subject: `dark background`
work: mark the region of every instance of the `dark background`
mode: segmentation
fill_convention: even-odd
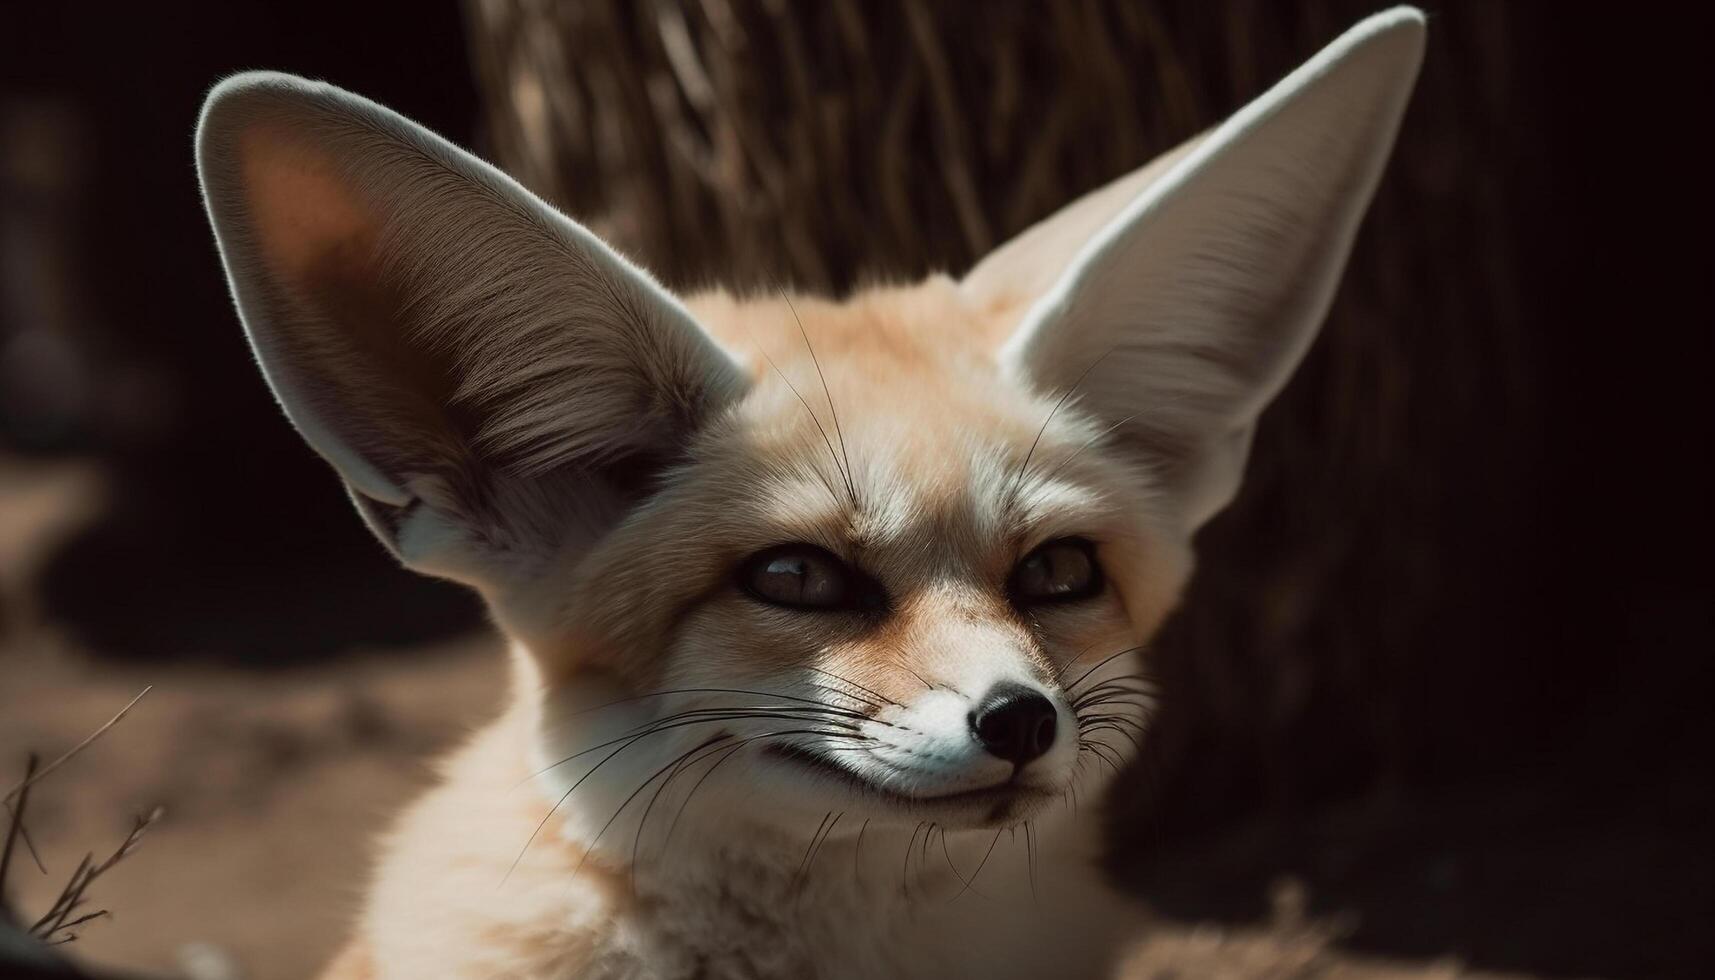
[[[1352,945],[1398,956],[1464,955],[1476,965],[1563,975],[1691,976],[1710,959],[1713,867],[1707,845],[1711,616],[1712,262],[1706,14],[1584,13],[1568,5],[1451,3],[1431,8],[1431,43],[1422,84],[1327,335],[1266,425],[1243,500],[1204,533],[1205,561],[1192,601],[1159,644],[1168,714],[1115,822],[1123,873],[1173,914],[1244,920],[1283,868],[1309,877],[1316,903],[1364,910]],[[224,73],[261,66],[328,78],[505,163],[526,160],[504,98],[529,17],[471,18],[453,4],[8,5],[0,13],[0,274],[0,451],[15,460],[95,458],[115,490],[108,513],[50,557],[39,583],[43,615],[113,662],[222,663],[266,673],[361,646],[399,648],[481,625],[481,610],[459,590],[400,572],[368,538],[332,478],[286,426],[249,361],[198,200],[189,145],[201,94]],[[1209,53],[1184,62],[1189,95],[1176,104],[1087,100],[1041,200],[1010,198],[1007,167],[973,165],[1001,233],[1214,122],[1371,8],[1356,3],[1255,4],[1142,4],[1176,48]],[[521,177],[583,218],[614,218],[614,234],[673,284],[764,269],[837,290],[863,274],[962,266],[977,246],[941,204],[925,200],[909,249],[884,232],[808,267],[788,242],[764,242],[725,267],[717,243],[635,224],[637,188],[568,179],[592,167],[573,144]],[[933,16],[956,78],[988,57],[960,37],[1035,30],[1037,15],[946,4]],[[615,63],[648,64],[636,7],[589,4]],[[1122,110],[1146,121],[1126,138],[1077,139]],[[759,40],[744,64],[761,79],[788,72]],[[822,7],[792,5],[815,52]],[[822,85],[842,83],[838,59],[816,59]],[[805,222],[850,243],[835,213]],[[1077,16],[1118,17],[1116,5],[1082,5]]]

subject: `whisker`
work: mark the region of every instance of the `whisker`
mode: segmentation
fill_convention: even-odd
[[[813,699],[793,695],[782,692],[720,687],[694,687],[666,689],[625,697],[579,710],[565,715],[564,719],[574,718],[608,708],[648,699],[684,694],[730,694],[789,700],[822,707],[831,707]]]
[[[504,886],[530,847],[552,817],[578,787],[609,761],[645,736],[638,734],[599,761],[575,781],[560,797],[538,823],[501,880],[500,885]]]
[[[582,867],[607,831],[636,797],[642,793],[648,786],[678,763],[703,746],[699,746],[657,770],[632,791],[604,824],[595,837],[585,849],[568,882],[575,880]],[[635,890],[635,863],[631,869],[633,890]]]
[[[947,843],[947,834],[943,827],[940,839],[944,858],[949,868],[955,876],[965,887],[954,897],[955,899],[970,888],[971,882],[965,878],[952,861]]]
[[[1096,671],[1120,657],[1139,652],[1146,648],[1140,645],[1121,650],[1107,657],[1091,667],[1079,676],[1078,680],[1065,688],[1069,695],[1074,694],[1080,685]]]
[[[637,831],[634,837],[630,868],[630,883],[632,895],[636,897],[636,873],[639,862],[639,850],[649,817],[660,797],[692,756],[712,745],[721,743],[734,737],[726,732],[715,736],[680,756],[674,765],[672,771],[653,794],[640,819]]]
[[[675,719],[657,723],[643,731],[632,731],[573,753],[521,780],[514,788],[521,786],[536,778],[589,754],[614,745],[621,745],[615,753],[649,736],[696,724],[706,724],[735,719],[724,717]],[[753,714],[742,717],[773,719],[773,714]],[[598,764],[579,778],[579,782],[594,772],[602,763]]]
[[[1080,693],[1076,703],[1085,704],[1098,700],[1114,697],[1139,698],[1149,698],[1158,694],[1159,690],[1156,685],[1143,681],[1120,681],[1100,684]]]
[[[1078,718],[1093,718],[1103,714],[1124,717],[1131,717],[1138,713],[1148,714],[1152,712],[1156,705],[1156,699],[1150,696],[1125,694],[1107,696],[1075,708],[1074,712]]]
[[[928,848],[932,837],[938,825],[934,822],[930,822],[923,836],[922,841],[918,864],[921,873],[926,868]]]
[[[1111,731],[1125,739],[1131,744],[1135,752],[1142,752],[1142,743],[1129,733],[1110,725],[1101,725],[1091,729],[1081,737],[1081,742],[1095,742],[1094,736],[1096,732]],[[1100,743],[1116,754],[1120,753],[1118,748],[1105,742]]]
[[[970,881],[966,883],[964,888],[949,901],[955,901],[966,892],[971,890],[986,865],[996,846],[1001,835],[1005,828],[997,829],[995,835],[973,874]],[[976,893],[981,897],[981,893]]]
[[[1073,711],[1079,717],[1093,717],[1101,712],[1129,717],[1135,712],[1150,713],[1157,707],[1159,700],[1155,694],[1136,693],[1118,693],[1108,694],[1074,706]]]
[[[1136,718],[1122,714],[1107,712],[1079,715],[1079,721],[1080,725],[1096,722],[1109,722],[1127,725],[1138,731],[1142,731],[1145,727],[1143,723]]]
[[[1047,483],[1060,473],[1081,454],[1121,427],[1135,420],[1138,416],[1134,414],[1126,417],[1111,425],[1084,443],[1060,462],[1056,467],[1043,475],[1043,481]]]
[[[751,339],[770,366],[797,398],[810,415],[824,442],[836,467],[844,476],[845,472],[841,466],[840,458],[835,452],[833,444],[817,415],[795,386],[752,334]],[[827,481],[824,474],[818,469],[815,471],[837,506],[841,503],[839,495],[832,484]],[[847,478],[848,494],[852,491]]]
[[[699,724],[707,724],[736,720],[768,720],[821,721],[825,724],[841,724],[812,716],[808,718],[795,714],[772,712],[751,712],[737,715],[672,721],[660,724],[640,733],[621,736],[577,752],[534,774],[540,776],[579,757],[615,744],[619,746],[578,777],[541,819],[502,879],[501,884],[506,882],[546,824],[573,793],[607,763],[624,751],[647,737],[678,728]],[[803,730],[791,734],[819,734],[829,736],[856,737],[830,731]]]
[[[673,820],[669,825],[668,831],[663,843],[663,854],[667,851],[679,823],[695,795],[716,769],[742,749],[750,739],[745,739],[730,748],[708,768],[692,787],[676,812]]]
[[[820,841],[814,843],[803,871],[803,876],[796,885],[799,894],[808,886],[810,872],[820,851],[827,843],[845,813],[843,811],[835,816],[821,836]]]
[[[692,724],[705,724],[719,721],[738,720],[784,720],[817,721],[848,729],[855,733],[858,729],[848,721],[838,719],[851,717],[864,718],[868,716],[852,714],[840,715],[830,718],[810,708],[788,706],[779,708],[724,709],[720,708],[689,709],[641,725],[606,741],[575,752],[521,780],[519,786],[590,753],[621,742],[625,742]]]
[[[1054,685],[1058,686],[1067,672],[1078,663],[1096,646],[1094,642],[1083,647],[1076,656],[1061,666],[1051,679]]]
[[[1111,719],[1098,719],[1092,724],[1080,724],[1079,728],[1080,736],[1086,736],[1102,730],[1111,730],[1124,737],[1137,749],[1141,751],[1141,737],[1144,732],[1144,727],[1140,724],[1133,723],[1128,727],[1123,723],[1132,721],[1131,719],[1113,718]]]
[[[1091,687],[1079,693],[1078,700],[1088,698],[1098,693],[1109,691],[1121,691],[1150,694],[1155,693],[1158,686],[1148,672],[1139,672],[1108,677]]]
[[[759,733],[741,738],[738,743],[726,749],[725,753],[709,767],[692,787],[676,813],[663,844],[663,852],[667,849],[681,819],[698,791],[717,769],[750,743],[761,739],[779,736],[808,734],[826,737],[835,737],[835,733],[798,730]],[[702,760],[696,759],[691,764]]]
[[[1036,860],[1036,848],[1034,834],[1031,822],[1027,820],[1023,824],[1025,834],[1027,851],[1027,869],[1033,904],[1039,904],[1037,889]]]
[[[904,663],[898,664],[904,671],[908,673],[921,684],[927,690],[935,690],[936,686],[925,679],[918,673],[908,665]]]
[[[568,885],[576,879],[582,868],[598,845],[601,838],[629,805],[647,786],[664,773],[676,763],[670,763],[656,771],[625,799],[585,849],[568,881]],[[812,735],[824,733],[814,730],[796,730],[764,734],[768,735]],[[750,736],[754,738],[763,736]]]
[[[868,720],[866,715],[837,708],[820,708],[796,705],[742,705],[738,706],[718,706],[684,709],[638,725],[622,733],[620,737],[659,726],[665,723],[688,718],[723,717],[743,718],[752,716],[767,717],[774,715],[787,715],[825,720],[828,724],[853,730],[857,729],[856,721]]]
[[[858,497],[849,457],[837,413],[828,387],[818,359],[803,324],[790,297],[784,288],[777,283],[777,287],[793,316],[820,380],[840,445],[840,454],[844,462],[843,470],[851,503],[854,509],[859,509]]]
[[[1110,767],[1116,774],[1120,772],[1121,767],[1106,753],[1113,751],[1110,746],[1092,741],[1082,741],[1081,747],[1084,751],[1088,751],[1095,757]]]
[[[1011,509],[1016,503],[1016,497],[1035,451],[1052,420],[1097,366],[1118,348],[1111,348],[1093,361],[1064,393],[1059,398],[1042,424],[1016,474],[1008,492],[1006,508]]]
[[[799,885],[799,881],[811,859],[824,827],[833,816],[833,811],[827,811],[812,837],[798,868],[789,884],[788,893],[796,895]]]
[[[902,865],[901,884],[901,893],[903,897],[909,898],[908,883],[910,859],[918,834],[923,828],[926,822],[921,820],[914,829],[904,851],[904,860]]]
[[[1142,722],[1137,716],[1153,714],[1155,706],[1154,699],[1135,700],[1130,697],[1109,698],[1076,710],[1076,716],[1082,720],[1120,720],[1138,726],[1141,730]],[[1130,712],[1122,712],[1123,707],[1134,709]]]
[[[854,869],[854,882],[861,887],[862,881],[861,848],[870,819],[866,818],[861,826],[855,842],[853,859]]]
[[[807,668],[845,684],[852,686],[876,699],[889,705],[898,706],[899,702],[842,675],[819,667],[812,666]]]
[[[664,857],[669,850],[672,838],[680,819],[697,791],[712,772],[721,762],[744,747],[753,738],[748,737],[739,739],[738,743],[730,746],[722,744],[710,747],[699,756],[685,763],[685,769],[724,749],[726,754],[705,772],[692,787],[676,812],[673,820],[669,825],[667,833],[663,838],[660,856]]]
[[[1161,692],[1153,685],[1137,688],[1119,685],[1110,689],[1104,685],[1086,693],[1072,703],[1072,712],[1078,716],[1086,716],[1115,705],[1111,711],[1119,712],[1121,707],[1130,707],[1146,712],[1154,711],[1161,702]]]
[[[1105,678],[1092,690],[1096,690],[1127,685],[1135,685],[1129,689],[1136,690],[1153,691],[1157,685],[1153,674],[1146,668],[1135,672],[1110,676]],[[1088,694],[1089,690],[1083,693]]]
[[[878,709],[882,708],[881,704],[859,695],[851,693],[829,685],[812,682],[811,686],[817,689],[839,697],[850,699],[858,704]]]

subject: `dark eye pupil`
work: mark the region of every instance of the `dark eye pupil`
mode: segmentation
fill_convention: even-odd
[[[1079,539],[1060,539],[1041,546],[1020,562],[1014,573],[1011,588],[1015,601],[1024,604],[1040,601],[1054,601],[1084,598],[1099,592],[1102,583],[1089,542]]]
[[[1048,580],[1050,590],[1057,593],[1075,591],[1084,585],[1089,575],[1089,567],[1086,557],[1082,551],[1071,549],[1056,549],[1048,562],[1049,566]]]
[[[746,593],[766,603],[795,608],[823,609],[844,607],[853,604],[856,589],[852,572],[836,557],[810,545],[786,545],[753,556],[740,571],[739,584]]]
[[[777,557],[768,562],[761,573],[765,580],[764,590],[767,594],[785,601],[804,603],[808,601],[812,580],[811,570],[807,561],[797,557]]]
[[[804,576],[807,570],[805,562],[799,558],[775,558],[766,565],[765,573],[772,575]]]

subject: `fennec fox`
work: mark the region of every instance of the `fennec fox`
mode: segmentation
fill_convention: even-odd
[[[208,96],[196,138],[200,181],[237,306],[266,378],[293,424],[342,479],[364,521],[405,566],[476,588],[512,647],[510,707],[444,764],[444,780],[406,813],[388,840],[355,935],[330,977],[1080,977],[1108,972],[1138,917],[1098,869],[1097,819],[1110,781],[1148,734],[1151,698],[1143,651],[1188,580],[1194,532],[1235,495],[1259,414],[1287,380],[1323,319],[1403,114],[1422,54],[1423,16],[1403,7],[1364,21],[1225,123],[1027,230],[961,276],[865,290],[838,301],[804,295],[670,294],[643,271],[500,172],[391,111],[326,84],[267,72],[230,77]]]

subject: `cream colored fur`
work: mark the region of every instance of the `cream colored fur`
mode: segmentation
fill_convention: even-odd
[[[514,698],[505,714],[444,764],[441,784],[407,812],[387,841],[364,912],[329,977],[1096,977],[1109,970],[1140,916],[1102,877],[1097,837],[1106,788],[1146,734],[1153,693],[1142,651],[1190,576],[1193,532],[1236,492],[1256,417],[1289,376],[1319,326],[1390,148],[1422,53],[1422,15],[1402,7],[1365,21],[1225,124],[1027,231],[964,276],[864,291],[840,302],[800,295],[674,297],[635,266],[489,166],[387,110],[330,86],[278,74],[237,75],[211,93],[197,137],[205,197],[244,326],[285,413],[346,484],[366,521],[406,565],[476,587],[513,643]],[[739,585],[747,557],[789,542],[816,546],[877,582],[886,600],[875,608],[812,611],[763,602]],[[1017,765],[978,743],[973,718],[986,697],[1008,684],[1048,700],[1055,737],[1035,759]],[[1018,563],[1046,541],[1088,540],[1103,581],[1079,602],[1025,606],[1009,586]]]

